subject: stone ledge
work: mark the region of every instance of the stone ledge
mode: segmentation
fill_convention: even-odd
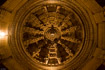
[[[4,8],[9,11],[12,12],[17,9],[17,6],[19,8],[27,1],[29,0],[8,0],[0,7],[3,8]]]
[[[105,51],[105,22],[100,22],[102,23],[98,23],[98,47],[104,49]]]

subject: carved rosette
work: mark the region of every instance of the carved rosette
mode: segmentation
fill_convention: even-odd
[[[58,65],[64,63],[68,60],[70,60],[77,55],[80,51],[83,43],[84,37],[84,29],[80,19],[78,17],[71,9],[69,10],[66,9],[66,8],[59,5],[41,5],[39,9],[34,11],[32,10],[26,17],[22,27],[22,42],[24,46],[23,48],[29,53],[32,57],[33,58],[39,62],[42,63],[50,65]],[[57,45],[54,45],[55,44]]]

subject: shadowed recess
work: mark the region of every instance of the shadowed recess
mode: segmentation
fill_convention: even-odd
[[[1,6],[8,0],[0,0],[0,6]]]

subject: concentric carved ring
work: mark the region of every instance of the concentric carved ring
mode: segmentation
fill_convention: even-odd
[[[29,14],[26,19],[23,26],[22,27],[22,41],[24,45],[24,47],[29,54],[37,61],[44,64],[51,65],[58,65],[64,63],[68,60],[74,59],[72,58],[76,56],[76,55],[81,49],[84,37],[83,25],[82,24],[78,18],[78,16],[72,11],[66,9],[59,5],[44,5],[46,6],[42,6],[37,10]]]

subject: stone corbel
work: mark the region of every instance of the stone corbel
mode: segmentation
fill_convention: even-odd
[[[104,60],[105,58],[105,50],[104,50],[100,48],[96,48],[95,52],[93,56],[95,57],[93,58],[100,59]]]
[[[104,22],[105,20],[104,11],[103,11],[99,13],[97,13],[93,15],[96,22],[97,23]]]

